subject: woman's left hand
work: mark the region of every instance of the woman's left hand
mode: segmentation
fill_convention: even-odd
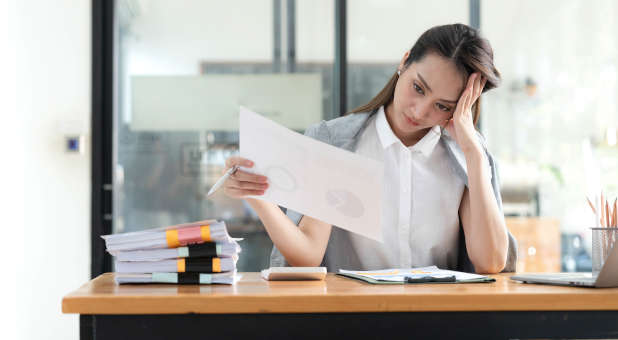
[[[485,85],[486,81],[479,73],[473,73],[468,79],[467,85],[458,102],[452,118],[447,121],[443,126],[448,132],[452,138],[454,138],[464,153],[474,150],[478,150],[480,145],[476,135],[473,118],[471,110],[472,106],[480,96]]]

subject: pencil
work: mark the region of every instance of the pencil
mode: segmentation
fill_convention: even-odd
[[[586,199],[594,214],[596,215],[597,213],[595,208],[587,196]]]
[[[614,216],[613,208],[613,204],[609,204],[608,202],[608,216],[609,214],[608,223],[608,227],[612,227],[613,225],[613,214]]]
[[[618,223],[615,222],[618,222],[618,197],[616,198],[614,198],[614,223],[612,224],[614,227],[618,227]]]
[[[600,209],[599,201],[600,203],[599,196],[597,195],[594,196],[595,200],[594,204],[595,208],[595,226],[596,228],[600,228],[601,227],[600,223],[601,223],[599,215]]]
[[[601,227],[605,227],[604,220],[604,199],[603,192],[601,192],[600,209],[600,213]]]
[[[604,224],[608,227],[610,226],[609,223],[609,204],[608,206],[607,201],[605,201],[605,223],[607,224]]]
[[[602,258],[604,258],[606,253],[609,251],[610,247],[610,239],[609,230],[607,230],[607,232],[603,231],[602,234],[605,241],[605,248],[602,253]],[[609,208],[606,197],[605,199],[604,197],[604,216],[601,217],[604,218],[605,226],[607,229],[610,225],[609,224]]]
[[[618,200],[618,196],[617,198],[614,198],[614,216],[612,226],[614,226],[614,228],[618,226],[618,208],[617,210],[618,204],[617,205]],[[616,245],[616,230],[612,230],[611,234],[611,238],[612,246],[615,247]]]
[[[609,217],[608,218],[608,227],[612,227],[613,223],[613,205],[609,205],[608,212]]]

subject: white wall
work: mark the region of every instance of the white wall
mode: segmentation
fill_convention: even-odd
[[[0,166],[0,175],[2,192],[0,196],[1,228],[5,233],[5,239],[9,239],[0,250],[0,265],[3,269],[2,279],[0,283],[0,326],[2,330],[2,338],[13,339],[17,337],[17,329],[16,325],[17,315],[15,311],[17,303],[15,293],[17,285],[17,278],[15,274],[17,266],[15,262],[18,246],[22,244],[21,238],[20,222],[23,216],[23,196],[20,185],[24,181],[20,178],[23,167],[23,157],[20,146],[20,122],[16,113],[15,83],[16,77],[15,66],[15,22],[13,14],[15,13],[15,3],[4,0],[0,0],[0,75],[0,116],[4,127],[0,133],[0,155],[2,155],[2,166]]]
[[[64,133],[76,130],[89,135],[90,114],[91,30],[91,2],[86,0],[19,0],[8,13],[15,21],[17,80],[17,109],[2,115],[2,134],[13,130],[13,122],[5,124],[6,116],[16,117],[23,126],[21,142],[2,143],[2,154],[12,157],[21,151],[25,159],[17,167],[24,177],[19,189],[25,200],[19,203],[25,213],[13,212],[18,223],[3,227],[4,231],[21,232],[24,239],[10,240],[5,236],[3,246],[10,242],[14,252],[11,258],[18,268],[16,276],[19,281],[16,289],[18,328],[22,339],[78,339],[78,316],[61,314],[61,297],[89,280],[90,242],[90,152],[88,144],[84,155],[67,154],[64,150]],[[3,156],[3,167],[13,163]],[[10,313],[3,303],[2,311]],[[13,181],[3,175],[2,180]]]

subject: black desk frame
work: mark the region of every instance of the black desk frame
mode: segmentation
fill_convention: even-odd
[[[80,315],[80,335],[82,340],[122,339],[229,339],[382,339],[393,337],[401,339],[424,338],[480,339],[539,338],[618,338],[618,311],[534,311],[530,312],[434,312],[344,313],[284,314],[182,314],[160,315]]]

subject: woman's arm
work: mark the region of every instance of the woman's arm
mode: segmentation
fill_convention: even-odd
[[[484,150],[477,137],[471,110],[473,103],[480,97],[486,81],[482,79],[479,73],[473,73],[468,79],[467,85],[459,100],[453,116],[444,126],[457,143],[465,155],[467,168],[468,186],[464,192],[459,212],[465,235],[468,254],[477,272],[490,273],[500,272],[506,264],[508,248],[508,236],[503,216],[497,204],[489,178],[487,163]]]
[[[491,170],[485,165],[487,161],[484,155],[484,151],[482,150],[470,151],[465,154],[468,174],[468,188],[465,189],[461,203],[459,212],[465,235],[466,247],[469,257],[478,273],[497,273],[503,270],[507,260],[508,238],[504,218],[497,204],[487,171]]]
[[[307,216],[303,216],[298,227],[285,215],[277,205],[261,200],[245,197],[249,195],[262,195],[268,187],[267,177],[238,170],[226,182],[224,186],[225,193],[231,197],[245,199],[257,213],[272,241],[291,266],[319,266],[323,258],[331,232],[331,225]],[[230,168],[237,164],[247,167],[253,166],[251,161],[237,157],[232,157],[226,161],[226,167]]]
[[[322,261],[330,235],[331,229],[331,225],[307,216],[303,216],[298,227],[283,213],[279,207],[274,204],[261,200],[250,198],[245,199],[257,213],[272,241],[285,258],[287,262],[293,266],[319,266]]]

